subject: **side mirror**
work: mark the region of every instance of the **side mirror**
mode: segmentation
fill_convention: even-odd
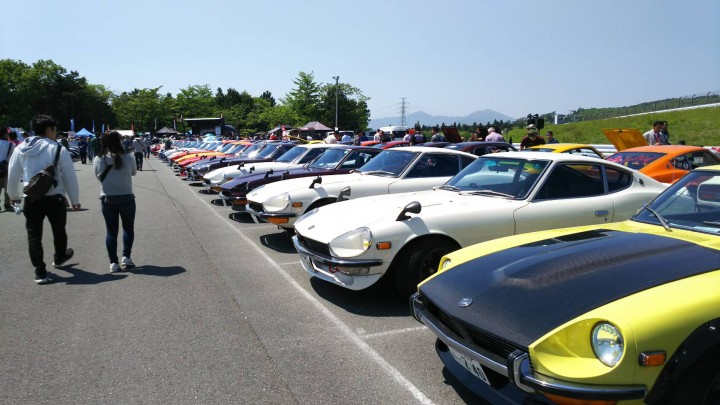
[[[251,166],[248,172],[249,173],[251,173],[255,171],[255,166]]]
[[[264,177],[267,178],[273,174],[273,170],[271,169],[267,171]],[[253,167],[254,169],[254,166]]]
[[[322,182],[322,178],[319,176],[317,176],[312,182],[309,188],[312,189],[314,189],[316,184],[321,184]]]
[[[396,219],[396,221],[400,221],[408,219],[411,217],[405,214],[409,213],[418,214],[421,212],[421,205],[418,201],[413,201],[405,206]]]
[[[289,171],[286,171],[282,173],[280,180],[285,180],[288,176],[289,178]]]
[[[351,195],[351,188],[348,186],[341,190],[337,198],[337,202],[348,200],[348,198],[347,197]]]
[[[237,169],[240,170],[244,167],[245,163],[243,162],[242,162],[238,165]]]

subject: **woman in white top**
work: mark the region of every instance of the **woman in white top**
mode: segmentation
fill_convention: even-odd
[[[100,196],[102,213],[106,224],[106,246],[110,264],[110,273],[120,271],[121,267],[126,269],[136,266],[131,258],[131,252],[134,240],[134,222],[136,211],[136,205],[132,187],[132,177],[138,172],[134,155],[127,153],[123,146],[120,133],[113,131],[103,135],[101,141],[101,150],[99,156],[95,157],[93,163],[96,176],[101,182]],[[120,222],[122,220],[123,236],[122,260],[118,262],[117,249],[117,241]]]

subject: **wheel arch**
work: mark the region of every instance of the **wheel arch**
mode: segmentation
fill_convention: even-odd
[[[450,245],[453,245],[457,248],[454,250],[460,249],[462,246],[450,236],[443,234],[427,234],[423,235],[420,235],[408,241],[404,245],[395,256],[390,264],[388,273],[392,273],[400,261],[402,261],[404,256],[409,252],[416,248],[416,246],[428,240],[432,240],[438,243],[446,243]]]
[[[696,367],[703,366],[705,362],[710,361],[716,363],[720,352],[720,318],[715,318],[698,327],[684,340],[666,364],[646,398],[646,403],[662,403],[667,395],[673,393],[676,389]]]

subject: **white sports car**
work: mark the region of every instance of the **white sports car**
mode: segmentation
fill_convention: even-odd
[[[408,295],[416,291],[416,284],[435,272],[442,256],[459,248],[504,236],[540,230],[581,225],[601,224],[625,220],[667,187],[643,174],[620,165],[594,158],[564,154],[541,154],[534,152],[508,152],[482,156],[444,185],[433,190],[367,198],[344,202],[309,212],[295,222],[296,235],[293,240],[304,268],[311,275],[353,290],[364,289],[375,283],[389,271],[399,292]]]
[[[342,200],[384,194],[391,194],[430,189],[443,184],[475,160],[476,156],[468,153],[442,148],[414,147],[402,147],[384,150],[355,172],[349,174],[285,180],[259,187],[247,195],[246,211],[258,219],[276,224],[283,229],[291,231],[296,218],[315,208]],[[369,206],[363,210],[373,209]]]
[[[203,176],[203,182],[206,188],[216,191],[221,191],[220,186],[228,181],[240,176],[251,173],[264,173],[270,171],[283,171],[301,167],[305,164],[311,162],[329,148],[339,146],[336,144],[308,144],[297,146],[287,151],[275,161],[233,165],[216,169],[209,172]]]

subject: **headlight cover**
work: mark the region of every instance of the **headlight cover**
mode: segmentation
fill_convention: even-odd
[[[289,193],[286,192],[281,194],[274,196],[270,198],[263,203],[263,207],[265,211],[270,212],[275,212],[280,211],[286,208],[289,204],[290,199],[289,198]]]
[[[338,257],[346,258],[358,256],[368,250],[372,244],[372,234],[369,228],[363,227],[346,233],[336,238],[329,243],[329,250],[332,255]]]
[[[593,327],[591,338],[592,348],[595,355],[602,363],[610,367],[614,367],[622,358],[624,351],[624,339],[619,330],[612,324],[605,322],[600,322]]]
[[[448,258],[443,258],[445,259],[441,259],[441,262],[439,268],[441,271],[446,269],[447,268],[452,264],[452,260]]]

